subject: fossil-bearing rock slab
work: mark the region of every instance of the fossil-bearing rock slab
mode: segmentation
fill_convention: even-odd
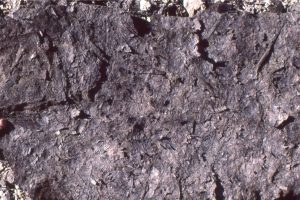
[[[15,13],[15,18],[0,17],[0,115],[10,121],[9,130],[0,138],[1,159],[8,161],[15,173],[15,182],[34,199],[217,199],[266,199],[299,198],[300,190],[300,120],[300,53],[300,16],[297,10],[281,14],[271,13],[256,15],[241,13],[220,13],[208,10],[190,18],[178,17],[152,16],[149,22],[121,10],[100,6],[79,4],[74,7],[50,6],[32,13],[24,8]]]

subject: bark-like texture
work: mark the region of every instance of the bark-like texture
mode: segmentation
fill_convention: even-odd
[[[11,122],[8,132],[1,137],[0,144],[3,159],[7,160],[13,168],[17,184],[35,199],[217,199],[278,199],[299,198],[300,190],[300,135],[300,72],[300,31],[300,16],[297,10],[283,14],[267,13],[258,16],[234,13],[220,13],[208,10],[192,18],[153,16],[150,23],[120,10],[99,6],[78,4],[73,8],[50,6],[38,12],[29,12],[25,9],[19,10],[15,19],[0,18],[0,89],[0,114]]]

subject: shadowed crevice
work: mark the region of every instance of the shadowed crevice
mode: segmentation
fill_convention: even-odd
[[[132,16],[131,16],[135,28],[138,33],[138,35],[142,36],[142,37],[150,33],[151,29],[151,26],[149,22],[145,20],[138,17]]]

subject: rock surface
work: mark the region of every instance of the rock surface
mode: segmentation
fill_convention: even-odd
[[[227,13],[208,10],[190,18],[153,15],[150,22],[119,9],[93,5],[79,4],[71,7],[49,5],[37,12],[24,8],[14,13],[14,19],[7,17],[0,18],[0,89],[0,114],[10,122],[9,129],[0,136],[1,159],[7,161],[14,171],[14,182],[33,199],[217,199],[259,199],[263,200],[276,199],[300,198],[300,134],[300,56],[299,52],[300,38],[299,10],[283,13],[265,13],[258,16],[233,12]]]

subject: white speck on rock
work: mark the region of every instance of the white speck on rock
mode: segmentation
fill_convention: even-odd
[[[73,135],[78,135],[79,133],[75,131],[71,131],[70,134]]]
[[[92,178],[90,180],[91,184],[96,185],[98,185],[98,182]]]
[[[75,108],[71,110],[71,118],[74,118],[79,116],[81,112],[81,111]]]
[[[140,3],[140,10],[142,11],[146,11],[150,9],[151,5],[151,3],[147,0],[141,0]]]
[[[55,132],[55,136],[56,134],[57,136],[61,134],[60,130],[59,130]]]

